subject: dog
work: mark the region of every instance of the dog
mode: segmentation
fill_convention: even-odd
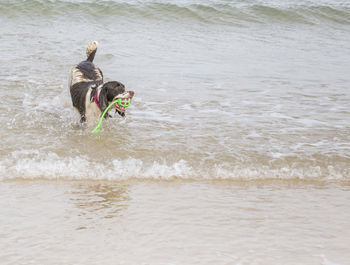
[[[69,82],[68,86],[70,91],[73,107],[80,113],[80,122],[83,123],[89,120],[100,117],[101,115],[109,105],[113,101],[119,98],[133,98],[134,92],[125,90],[125,86],[121,83],[117,81],[112,81],[104,83],[103,78],[103,73],[93,62],[98,46],[98,41],[94,41],[87,45],[86,52],[87,59],[74,66],[70,71]],[[126,109],[116,104],[113,106],[120,116],[125,117]],[[107,112],[105,118],[111,117]]]

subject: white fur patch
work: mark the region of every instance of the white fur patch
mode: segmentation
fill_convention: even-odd
[[[95,80],[84,78],[84,76],[82,72],[76,67],[78,66],[74,66],[71,71],[70,73],[69,80],[69,84],[68,82],[69,87],[70,87],[77,83],[82,82],[89,82],[103,80],[102,76],[98,68],[96,66],[94,70],[94,71],[96,75],[98,78]]]
[[[93,99],[92,103],[90,100],[90,96],[92,91],[91,87],[90,87],[86,95],[85,102],[85,116],[87,121],[93,121],[100,118],[101,112],[101,111]],[[99,97],[100,92],[102,88],[102,85],[100,85],[97,89],[97,96]]]

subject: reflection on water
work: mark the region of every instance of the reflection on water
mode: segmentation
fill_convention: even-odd
[[[121,184],[113,183],[80,183],[76,185],[76,189],[71,192],[73,196],[72,196],[71,200],[78,209],[78,216],[83,216],[87,219],[94,218],[97,213],[99,217],[106,218],[112,218],[116,217],[121,216],[123,211],[128,207],[128,201],[131,199],[128,195],[128,187]]]

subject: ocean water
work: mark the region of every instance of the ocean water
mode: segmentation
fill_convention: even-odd
[[[132,1],[62,0],[0,1],[0,60],[1,64],[0,79],[0,136],[0,264],[349,264],[350,226],[349,222],[350,174],[350,2],[343,0],[234,0],[162,0]],[[102,69],[106,81],[117,80],[136,93],[125,118],[116,117],[103,122],[101,133],[97,135],[91,133],[98,121],[80,125],[78,114],[73,110],[67,85],[69,72],[72,66],[85,59],[85,46],[94,39],[100,43],[94,63]]]

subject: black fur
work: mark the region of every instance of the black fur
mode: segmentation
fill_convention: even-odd
[[[85,116],[85,112],[86,108],[85,103],[86,95],[88,91],[91,84],[90,84],[86,82],[81,82],[73,85],[70,90],[71,94],[72,101],[73,105],[79,112],[81,116],[81,122],[82,122],[86,121]]]
[[[87,61],[85,61],[80,62],[77,66],[77,68],[83,73],[84,79],[94,80],[96,81],[100,80],[101,81],[98,85],[103,83],[103,74],[101,70],[92,63],[92,61],[85,60]]]

